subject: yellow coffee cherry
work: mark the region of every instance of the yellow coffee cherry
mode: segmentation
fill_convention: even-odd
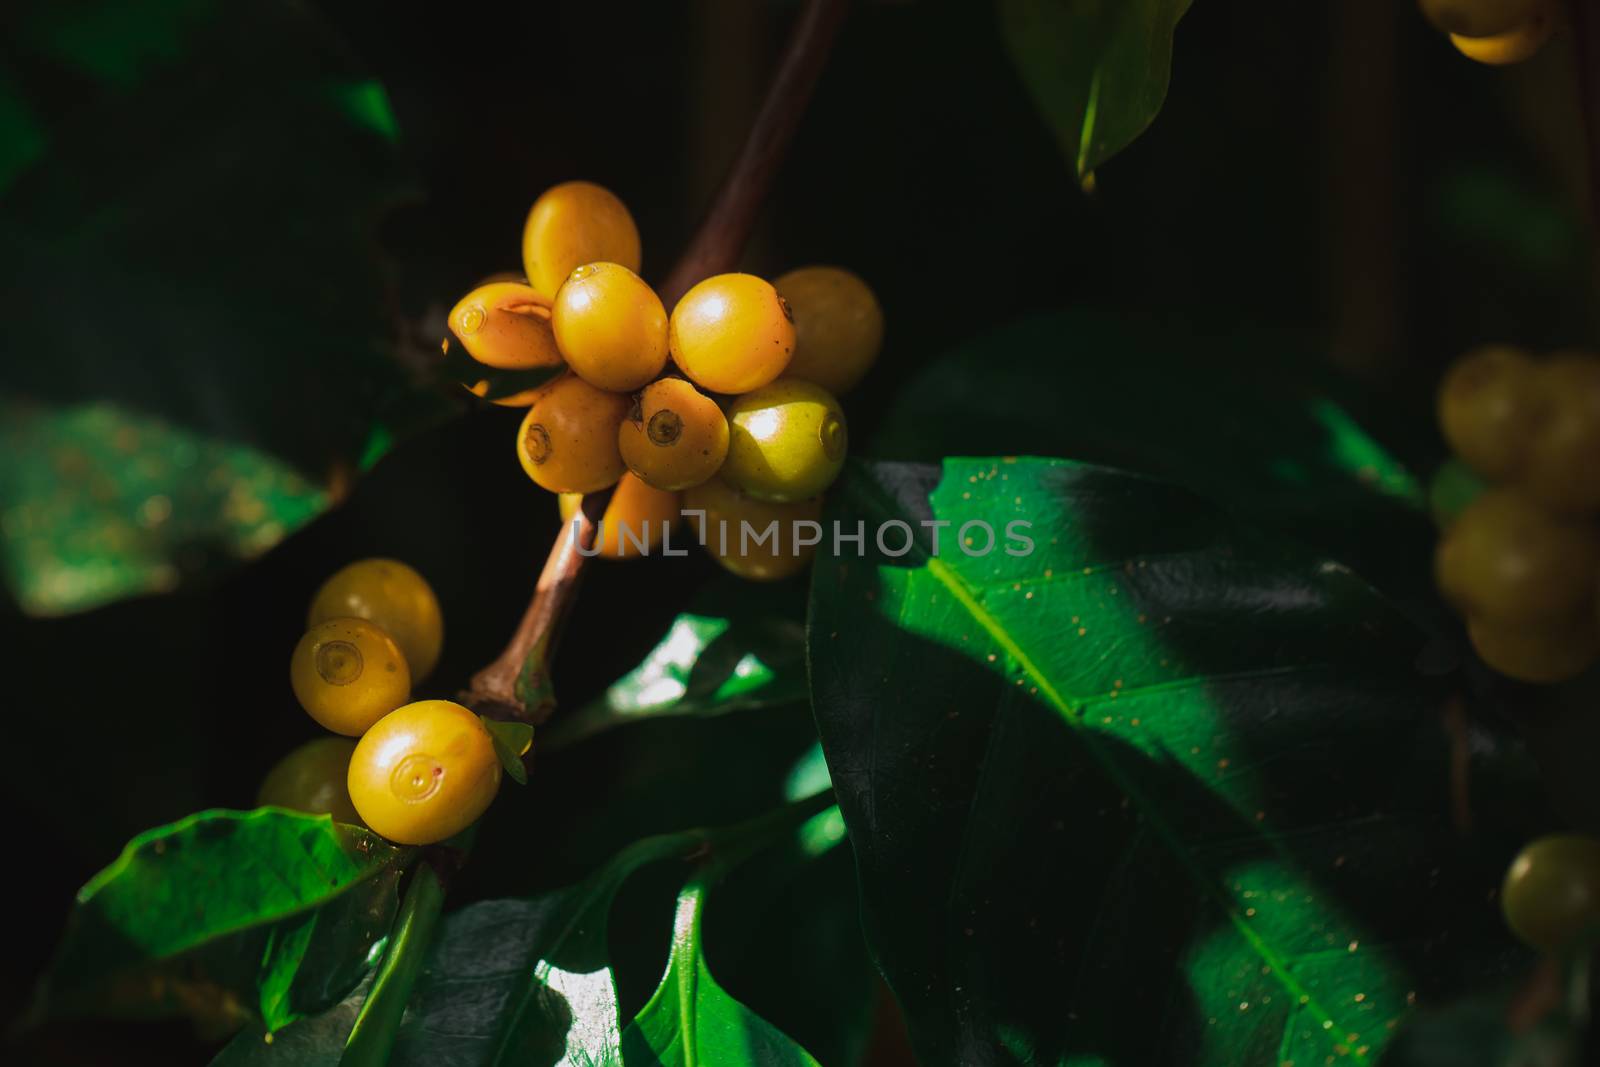
[[[526,285],[510,282],[497,282],[475,288],[458,302],[448,316],[448,327],[472,358],[486,365],[502,369],[525,369],[560,366],[563,361],[552,330],[550,300]]]
[[[1600,654],[1600,628],[1592,612],[1586,609],[1555,623],[1504,623],[1478,618],[1468,619],[1469,637],[1480,658],[1494,670],[1506,676],[1530,683],[1551,684],[1569,680],[1584,672]]]
[[[1549,7],[1549,0],[1418,0],[1423,15],[1438,29],[1447,33],[1476,38],[1486,38],[1509,33]]]
[[[625,395],[603,391],[570,373],[544,387],[523,420],[517,439],[518,456],[526,473],[538,485],[553,492],[591,493],[615,484],[625,470],[617,445],[617,428],[628,414],[629,400]]]
[[[1509,867],[1501,889],[1501,903],[1506,922],[1516,936],[1532,947],[1550,952],[1582,948],[1600,932],[1600,841],[1578,834],[1556,834],[1538,838],[1523,849]]]
[[[357,812],[372,830],[400,844],[423,845],[444,840],[467,828],[481,816],[497,794],[502,770],[488,730],[474,713],[459,704],[443,700],[425,700],[403,706],[383,717],[361,738],[349,763],[348,790]]]
[[[635,558],[660,546],[668,531],[680,518],[680,499],[678,493],[653,488],[631,473],[625,473],[621,477],[601,519],[598,557],[615,560]],[[557,499],[562,522],[570,521],[581,506],[583,494],[563,493]]]
[[[1498,345],[1478,348],[1457,361],[1445,375],[1438,394],[1437,411],[1442,433],[1454,452],[1482,476],[1499,481],[1513,476],[1522,465],[1537,413],[1533,362],[1523,349]]]
[[[442,649],[443,625],[440,603],[426,579],[411,566],[394,559],[369,558],[346,565],[324,582],[313,598],[308,613],[308,627],[339,617],[356,617],[372,622],[392,638],[404,654],[413,683],[423,680],[433,671]]]
[[[618,446],[624,462],[634,474],[659,490],[682,490],[712,478],[722,466],[729,447],[728,421],[719,406],[684,379],[666,378],[647,386],[618,430]]]
[[[583,264],[605,261],[619,264],[634,272],[641,266],[640,234],[626,206],[610,190],[586,181],[570,181],[549,188],[536,200],[527,218],[523,234],[523,259],[530,286],[552,299],[572,271]]]
[[[354,617],[339,617],[313,625],[297,644],[291,659],[291,685],[298,701],[311,717],[332,732],[360,737],[371,725],[409,699],[411,680],[405,656],[387,633],[373,623]]]
[[[1575,515],[1589,515],[1600,511],[1600,358],[1591,353],[1557,353],[1538,366],[1534,376],[1539,418],[1529,437],[1521,487],[1540,504],[1555,511]]]
[[[1554,624],[1592,605],[1597,574],[1600,570],[1600,542],[1591,528],[1559,520],[1514,491],[1492,490],[1483,493],[1462,511],[1439,545],[1436,556],[1436,574],[1441,591],[1468,616],[1497,624]]]
[[[717,477],[688,490],[683,495],[683,508],[706,550],[727,570],[742,578],[765,581],[783,579],[804,569],[816,553],[816,543],[803,543],[822,536],[820,528],[796,528],[796,522],[819,522],[822,502],[820,497],[787,503],[761,502],[740,493]],[[693,514],[696,510],[704,513],[703,518]]]
[[[775,289],[787,302],[793,316],[796,334],[795,352],[784,374],[818,384],[838,397],[857,385],[878,356],[883,339],[884,317],[876,296],[861,278],[846,269],[829,266],[809,266],[790,271],[773,282]]]
[[[616,393],[637,390],[660,374],[668,358],[668,317],[658,296],[635,272],[620,264],[600,262],[579,266],[569,276],[556,295],[551,314],[557,344],[571,369],[590,384]]]
[[[751,274],[730,273],[709,277],[688,290],[670,316],[669,343],[673,360],[688,378],[710,392],[743,393],[772,381],[782,374],[794,353],[795,327],[789,308],[772,284]]]
[[[844,415],[837,400],[820,386],[786,376],[733,400],[727,410],[730,438],[727,458],[720,475],[729,485],[758,500],[785,502],[816,496],[834,482],[845,460],[848,436]]]
[[[338,822],[361,825],[362,821],[350,800],[347,784],[348,767],[357,743],[353,740],[342,737],[323,737],[308,742],[294,749],[272,768],[263,779],[257,798],[257,806],[275,806],[312,814],[329,814]]]
[[[1537,53],[1553,33],[1556,21],[1554,10],[1537,12],[1526,22],[1504,33],[1488,37],[1475,38],[1454,34],[1449,35],[1451,43],[1464,56],[1482,64],[1496,66],[1516,64],[1525,61]]]

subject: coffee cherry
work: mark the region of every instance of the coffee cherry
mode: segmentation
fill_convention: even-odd
[[[1485,38],[1507,33],[1526,23],[1548,7],[1548,0],[1419,0],[1419,5],[1425,17],[1438,29],[1447,33],[1476,38]]]
[[[1491,489],[1465,508],[1439,545],[1436,557],[1436,574],[1440,590],[1468,616],[1497,624],[1550,624],[1569,617],[1592,604],[1597,573],[1600,569],[1600,546],[1592,530],[1553,517],[1517,493]]]
[[[525,223],[522,246],[525,270],[530,286],[552,300],[571,271],[583,264],[603,261],[619,264],[634,272],[641,266],[640,236],[633,219],[623,202],[605,188],[585,181],[571,181],[548,188],[534,203]]]
[[[337,617],[357,617],[374,623],[392,638],[404,655],[414,683],[426,678],[433,671],[441,652],[443,632],[442,611],[433,589],[420,573],[401,561],[384,558],[371,558],[348,564],[324,582],[313,598],[308,613],[308,628]]]
[[[1534,378],[1540,415],[1528,441],[1522,485],[1529,495],[1549,509],[1570,514],[1592,514],[1600,511],[1600,358],[1590,353],[1558,353],[1537,367]]]
[[[1468,633],[1474,648],[1485,663],[1500,674],[1530,683],[1552,684],[1569,680],[1584,672],[1600,654],[1600,627],[1590,610],[1580,610],[1567,619],[1552,623],[1503,623],[1481,619],[1468,619]]]
[[[295,647],[291,661],[291,685],[299,703],[317,722],[334,733],[360,737],[373,723],[409,700],[411,679],[406,660],[398,645],[380,627],[360,618],[341,616],[312,626]]]
[[[599,557],[616,560],[634,558],[658,548],[669,530],[680,518],[679,493],[655,489],[629,472],[621,477],[601,519],[600,538],[597,544]],[[581,506],[583,494],[565,493],[558,497],[559,512],[564,523],[570,521]]]
[[[1508,925],[1517,937],[1532,947],[1550,952],[1587,947],[1588,941],[1600,932],[1600,842],[1583,835],[1557,834],[1539,838],[1525,847],[1514,859],[1505,876],[1501,892],[1502,908]]]
[[[1476,38],[1453,34],[1449,35],[1451,43],[1464,56],[1482,64],[1496,66],[1520,63],[1535,55],[1550,37],[1555,27],[1554,11],[1546,10],[1535,14],[1526,22],[1504,33],[1488,37]]]
[[[803,569],[815,555],[816,545],[800,543],[821,536],[820,528],[796,530],[796,522],[818,522],[821,512],[821,497],[787,503],[761,502],[740,493],[717,477],[685,491],[683,505],[686,514],[701,510],[705,518],[690,514],[690,523],[699,525],[696,532],[707,551],[727,570],[742,578],[765,581],[782,579]],[[756,544],[756,537],[764,537],[763,543]]]
[[[788,306],[770,283],[753,275],[732,273],[713,276],[697,284],[679,301],[670,318],[669,342],[672,358],[687,377],[711,392],[743,393],[766,384],[781,375],[793,355],[796,331]]]
[[[399,844],[428,845],[459,833],[480,817],[497,794],[502,769],[488,731],[480,719],[465,707],[446,700],[425,700],[403,706],[383,717],[361,738],[349,763],[348,790],[357,812],[372,830]]]
[[[352,739],[340,737],[323,737],[308,742],[291,751],[269,771],[263,780],[257,798],[257,806],[275,806],[312,814],[330,814],[337,822],[361,825],[362,821],[350,800],[347,783],[348,767],[357,743]]]
[[[882,342],[884,327],[883,312],[872,290],[856,274],[838,267],[812,266],[793,270],[773,281],[775,289],[788,303],[794,319],[796,337],[794,354],[784,374],[822,386],[837,396],[846,393],[858,383],[877,358]]]
[[[754,499],[781,502],[798,500],[817,495],[835,481],[847,452],[847,431],[844,415],[837,400],[820,386],[787,376],[733,400],[728,409],[730,439],[727,459],[720,474],[724,481]]]
[[[618,444],[624,462],[633,473],[650,485],[663,490],[682,490],[701,483],[714,476],[721,467],[728,452],[729,430],[726,417],[719,406],[684,379],[665,378],[646,387],[618,431]]]
[[[1454,364],[1445,377],[1438,396],[1438,419],[1445,439],[1457,455],[1481,475],[1497,481],[1511,477],[1522,465],[1537,413],[1532,362],[1525,351],[1507,346],[1488,346],[1472,351]]]
[[[528,286],[510,282],[497,282],[475,288],[458,302],[448,316],[448,327],[471,357],[483,364],[502,369],[521,369],[560,366],[563,361],[552,330],[550,300]]]
[[[549,491],[585,493],[597,491],[615,483],[625,470],[617,444],[617,430],[629,411],[628,397],[599,389],[570,373],[544,387],[524,418],[517,439],[518,456],[526,473],[536,483]]]
[[[639,389],[660,373],[668,357],[668,320],[664,307],[654,291],[631,270],[618,264],[600,262],[577,267],[557,292],[551,313],[557,343],[571,369],[591,385],[619,393]]]

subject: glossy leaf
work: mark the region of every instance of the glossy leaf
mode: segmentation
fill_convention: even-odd
[[[367,831],[334,823],[330,818],[267,808],[249,812],[205,811],[136,837],[117,860],[80,890],[60,950],[45,978],[34,1010],[37,1018],[68,1018],[87,1015],[135,1018],[187,1015],[213,1030],[255,1019],[271,1030],[339,1002],[368,970],[373,948],[386,936],[396,908],[396,884],[412,853],[392,846]]]
[[[1064,155],[1073,161],[1080,177],[1086,177],[1143,133],[1160,110],[1168,91],[1175,24],[1189,8],[1190,0],[999,0],[1000,19],[1007,45],[1037,105],[1054,132]]]
[[[405,427],[450,409],[437,397],[418,389],[394,355],[395,324],[374,235],[381,212],[407,188],[386,97],[310,7],[273,0],[157,0],[134,11],[109,0],[62,4],[31,0],[7,11],[7,50],[0,74],[0,128],[10,111],[30,147],[0,165],[0,237],[21,269],[0,294],[0,313],[8,322],[0,379],[0,575],[24,610],[57,614],[174,587],[185,578],[258,555],[329,506]]]
[[[977,338],[934,361],[902,388],[867,449],[877,459],[937,461],[943,456],[970,454],[976,443],[995,454],[1056,455],[1123,468],[1172,481],[1291,533],[1316,550],[1353,566],[1382,587],[1431,596],[1429,564],[1435,533],[1426,516],[1425,489],[1371,430],[1349,384],[1320,369],[1320,357],[1310,339],[1292,334],[1232,329],[1220,335],[1202,325],[1160,324],[1084,308],[1023,319]],[[1048,394],[1049,403],[1019,403],[1019,399]]]
[[[529,723],[494,720],[479,716],[489,734],[497,757],[507,775],[520,785],[527,785],[527,773],[522,757],[530,749],[535,731]]]
[[[816,801],[782,810],[770,817],[722,830],[697,830],[644,839],[630,846],[581,883],[528,900],[499,900],[476,903],[446,917],[398,1030],[389,1063],[394,1067],[428,1067],[442,1063],[468,1067],[622,1064],[623,1037],[608,944],[608,915],[619,888],[644,866],[701,852],[760,848],[794,831],[800,817],[820,806]],[[260,1029],[240,1034],[213,1062],[221,1067],[291,1064],[307,1067],[338,1064],[367,989],[363,988],[324,1016],[305,1020],[268,1039]],[[811,832],[819,850],[826,832]]]
[[[1098,1062],[1221,1065],[1373,1060],[1409,1012],[1527,962],[1500,925],[1492,894],[1517,839],[1460,838],[1451,824],[1452,766],[1433,693],[1412,668],[1422,636],[1347,569],[1259,536],[1185,490],[1116,471],[1061,461],[947,459],[943,466],[854,465],[833,493],[837,520],[906,523],[918,536],[907,556],[820,561],[813,578],[809,660],[818,726],[857,860],[865,929],[925,1064]],[[1499,796],[1478,799],[1478,811],[1507,807]]]
[[[556,716],[542,734],[542,743],[556,749],[628,722],[674,716],[710,716],[807,700],[804,660],[804,605],[793,589],[762,586],[730,578],[719,578],[706,588],[673,621],[664,637],[642,662],[593,701],[569,715]]]

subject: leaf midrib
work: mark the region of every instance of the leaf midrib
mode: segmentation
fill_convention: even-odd
[[[1038,688],[1040,694],[1078,734],[1104,774],[1129,798],[1156,836],[1176,858],[1190,880],[1225,915],[1237,933],[1303,1009],[1324,1026],[1342,1034],[1329,1013],[1289,971],[1285,959],[1247,924],[1211,876],[1182,845],[1181,838],[1141,789],[1101,745],[1094,732],[1085,728],[1080,709],[1069,702],[1004,626],[977,598],[959,574],[940,558],[924,556],[924,567]],[[1365,1053],[1353,1051],[1356,1060],[1366,1060]]]

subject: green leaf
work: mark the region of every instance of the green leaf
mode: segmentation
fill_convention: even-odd
[[[451,409],[397,360],[398,323],[374,237],[378,221],[408,188],[384,94],[311,7],[277,0],[161,0],[134,10],[108,0],[63,5],[33,0],[8,13],[7,53],[0,61],[0,127],[18,129],[24,140],[0,159],[0,239],[24,268],[0,294],[0,316],[8,321],[0,379],[0,576],[25,611],[53,615],[154,592],[260,554],[338,500],[378,444]]]
[[[1074,309],[1020,320],[965,344],[931,363],[901,389],[868,448],[873,458],[928,461],[970,453],[976,443],[998,455],[1057,455],[1114,466],[1176,482],[1293,534],[1312,548],[1349,564],[1380,586],[1431,595],[1430,560],[1435,535],[1426,515],[1424,487],[1364,425],[1348,384],[1317,368],[1320,356],[1306,337],[1254,329],[1221,332],[1195,324],[1164,325],[1091,309]]]
[[[1188,0],[999,0],[1000,20],[1006,43],[1036,104],[1054,132],[1062,150],[1082,179],[1135,140],[1152,122],[1165,100],[1170,76],[1173,35],[1177,23],[1190,6]]]
[[[431,864],[423,863],[415,871],[386,947],[384,957],[363,1000],[340,1059],[341,1067],[384,1067],[389,1062],[399,1027],[432,943],[432,937],[444,902],[444,888]]]
[[[534,734],[533,727],[526,723],[494,720],[484,716],[479,716],[491,737],[496,755],[507,774],[520,785],[527,785],[527,773],[522,758],[531,746]]]
[[[813,575],[809,662],[819,730],[857,860],[865,930],[925,1064],[1098,1062],[1215,1065],[1373,1061],[1408,1012],[1524,962],[1489,901],[1519,836],[1497,837],[1481,821],[1508,806],[1500,796],[1474,798],[1480,833],[1462,838],[1451,825],[1451,761],[1433,690],[1412,668],[1422,635],[1347,569],[1259,535],[1184,490],[1133,475],[1064,461],[947,459],[943,466],[852,465],[832,496],[838,521],[905,522],[920,534],[909,556],[820,561]],[[949,521],[935,556],[926,522]],[[996,529],[996,548],[985,547],[980,521]]]
[[[702,919],[708,884],[702,877],[691,881],[679,896],[673,923],[674,932],[668,970],[655,994],[621,1036],[625,1062],[673,1067],[691,1067],[703,1063],[734,1064],[768,1067],[791,1065],[814,1067],[818,1064],[805,1050],[733,998],[716,982],[706,964],[701,941]]]
[[[641,663],[594,700],[569,715],[556,716],[544,732],[542,744],[554,750],[629,722],[675,716],[711,716],[807,700],[804,660],[804,605],[796,590],[773,588],[721,577],[702,590],[672,622],[666,634]]]
[[[97,1016],[143,1018],[186,1015],[213,1029],[258,1019],[269,1031],[339,1002],[368,970],[374,947],[385,937],[396,908],[396,883],[412,855],[363,830],[334,823],[331,819],[266,808],[250,812],[208,811],[148,832],[131,841],[119,859],[80,890],[58,953],[42,983],[33,1014],[40,1019]]]
[[[402,1021],[389,1062],[392,1067],[426,1067],[444,1062],[461,1067],[521,1067],[526,1064],[621,1065],[622,1031],[608,939],[608,917],[618,891],[631,876],[650,864],[713,852],[741,856],[794,832],[797,824],[821,804],[791,805],[759,820],[717,830],[695,830],[643,839],[629,846],[580,883],[527,900],[495,900],[473,904],[445,918]],[[214,1061],[215,1067],[270,1067],[275,1064],[317,1067],[337,1065],[367,989],[359,989],[334,1010],[299,1023],[268,1039],[258,1028],[237,1036]],[[820,849],[825,831],[812,831]]]

